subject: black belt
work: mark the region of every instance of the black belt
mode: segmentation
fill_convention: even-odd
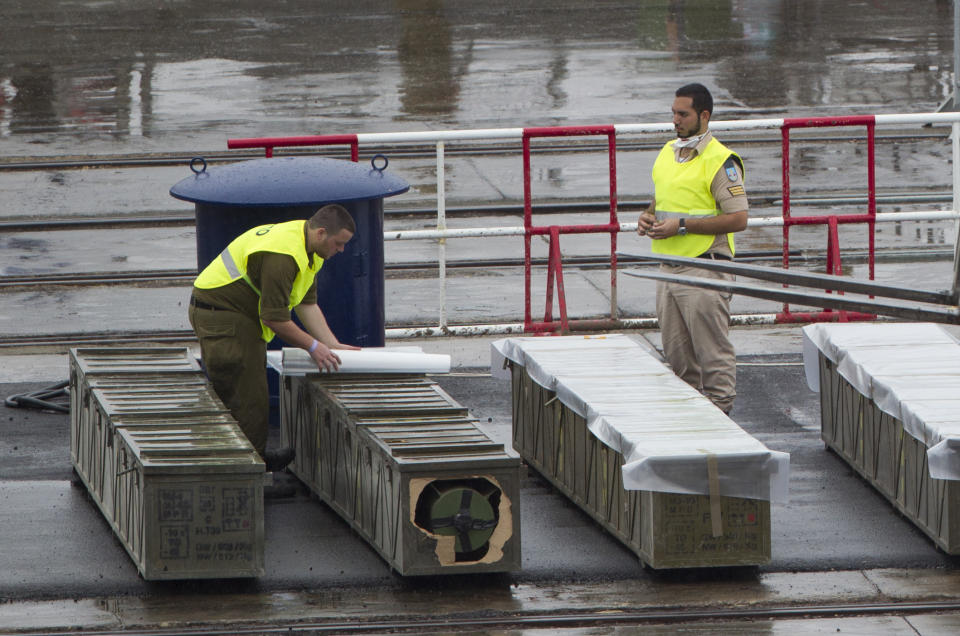
[[[214,311],[225,311],[225,309],[211,305],[202,301],[196,299],[195,297],[191,296],[190,303],[193,306],[199,309],[209,310]]]
[[[714,253],[704,253],[697,256],[697,258],[709,259],[714,260],[721,260],[732,261],[732,257],[724,254]]]

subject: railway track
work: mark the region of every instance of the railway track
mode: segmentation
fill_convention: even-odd
[[[60,273],[8,276],[0,277],[0,291],[18,291],[47,288],[51,286],[78,287],[82,286],[131,284],[173,286],[192,283],[198,273],[195,269],[177,270],[150,270],[119,272],[87,273]],[[525,261],[521,258],[499,258],[491,259],[447,260],[447,269],[506,268],[523,267]],[[438,261],[427,261],[386,263],[384,267],[386,276],[402,276],[404,272],[413,273],[439,270]],[[609,257],[571,256],[564,259],[565,265],[578,268],[609,267]],[[645,262],[638,258],[624,258],[618,261],[622,264]],[[547,258],[533,258],[533,266],[546,266]],[[758,258],[776,259],[780,254],[765,254]]]
[[[453,633],[461,632],[482,633],[504,630],[535,630],[584,629],[599,630],[667,626],[679,630],[683,628],[699,631],[709,627],[725,633],[744,621],[757,630],[763,623],[772,624],[784,620],[843,619],[851,620],[879,617],[907,617],[915,615],[955,613],[960,612],[960,602],[893,602],[889,603],[859,603],[839,605],[791,605],[755,608],[707,609],[687,610],[668,608],[636,610],[620,610],[603,608],[587,611],[437,617],[423,616],[405,618],[358,620],[343,619],[274,621],[267,624],[196,625],[160,628],[131,628],[119,630],[72,630],[68,632],[30,632],[48,636],[74,634],[93,636],[137,635],[142,634],[197,636],[294,633],[301,634]]]
[[[129,284],[151,286],[174,286],[192,283],[197,274],[196,269],[178,269],[174,270],[139,270],[119,272],[99,272],[53,273],[0,276],[0,291],[24,291],[44,289],[54,286],[74,287]],[[505,268],[522,268],[525,260],[519,258],[449,259],[446,263],[447,270],[459,270]],[[439,263],[435,260],[392,262],[385,263],[384,267],[387,278],[396,278],[439,270]],[[892,251],[884,255],[890,261],[898,259],[929,260],[952,257],[952,250],[935,246],[930,248]],[[563,263],[567,267],[585,269],[610,267],[609,255],[597,256],[566,256]],[[782,251],[738,251],[738,262],[779,262],[782,258]],[[825,257],[817,255],[806,255],[796,250],[790,252],[794,261],[815,265],[823,261]],[[621,256],[618,260],[619,266],[643,264],[654,266],[655,262],[638,257]],[[845,254],[845,261],[854,263],[865,261],[867,255],[865,251],[857,252],[851,250]],[[530,260],[534,267],[547,266],[547,258],[534,257]]]

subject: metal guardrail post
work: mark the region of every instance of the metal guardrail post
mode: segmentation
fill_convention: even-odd
[[[789,269],[789,230],[794,225],[828,224],[827,267],[828,271],[837,275],[841,274],[839,242],[837,227],[839,223],[866,223],[868,227],[868,259],[869,279],[873,281],[875,272],[875,235],[876,209],[875,164],[875,116],[852,116],[835,118],[827,117],[800,119],[785,119],[781,127],[782,143],[782,172],[783,268]],[[865,126],[867,130],[867,146],[868,208],[866,214],[835,215],[792,217],[790,211],[790,130],[794,128],[825,127],[838,127],[843,126]],[[830,311],[795,315],[791,313],[788,304],[784,303],[781,315],[784,322],[832,320],[838,317]],[[840,311],[839,321],[875,319],[875,315]]]
[[[955,214],[960,210],[960,176],[960,123],[954,122],[952,126],[952,164],[953,186],[953,210]],[[951,302],[955,305],[960,304],[960,220],[956,220],[955,225],[954,273],[951,291]]]
[[[616,127],[609,125],[587,127],[559,127],[525,128],[522,132],[522,139],[524,195],[524,246],[525,254],[524,265],[525,297],[524,320],[525,331],[545,331],[557,328],[549,317],[552,306],[548,306],[548,312],[543,324],[533,324],[531,316],[531,240],[533,235],[550,235],[550,264],[548,274],[548,303],[552,298],[553,279],[555,275],[561,292],[558,296],[561,316],[566,317],[565,295],[562,291],[562,260],[559,248],[559,235],[565,233],[609,233],[611,245],[610,259],[611,265],[610,322],[615,321],[617,316],[617,260],[616,253],[617,237],[620,227],[617,216],[616,145]],[[530,158],[531,150],[530,139],[534,137],[590,136],[603,134],[608,140],[609,187],[610,212],[607,225],[534,226],[532,220],[532,194]],[[562,331],[568,331],[569,323],[563,318],[560,327]]]
[[[446,225],[445,190],[445,147],[443,141],[437,141],[436,146],[437,194],[437,232],[443,232],[447,229]],[[446,286],[446,238],[441,236],[438,240],[438,251],[440,298],[440,311],[438,327],[442,333],[447,329]]]

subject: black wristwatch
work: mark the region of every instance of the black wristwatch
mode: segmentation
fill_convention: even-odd
[[[685,223],[685,219],[681,218],[678,226],[677,235],[681,236],[685,236],[687,233],[687,229]]]

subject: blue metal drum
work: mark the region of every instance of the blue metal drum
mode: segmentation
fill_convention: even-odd
[[[193,159],[190,167],[194,174],[173,186],[170,191],[173,197],[195,203],[198,268],[202,270],[239,234],[258,225],[308,218],[323,204],[338,203],[347,208],[356,222],[357,232],[342,254],[326,263],[318,276],[318,302],[331,328],[341,342],[358,346],[384,346],[385,336],[383,224],[383,198],[408,191],[409,186],[405,181],[386,172],[387,159],[378,155],[369,165],[321,157],[286,157],[258,159],[209,168],[203,159]],[[275,340],[272,347],[282,346]]]

